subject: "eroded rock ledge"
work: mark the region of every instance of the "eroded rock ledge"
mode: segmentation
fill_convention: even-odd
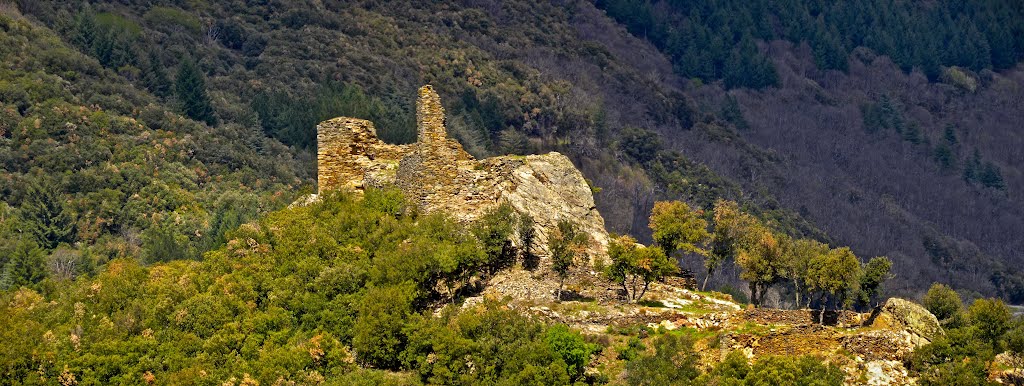
[[[463,222],[470,222],[505,201],[518,211],[534,217],[537,234],[537,248],[534,252],[545,257],[548,234],[564,219],[574,221],[591,236],[595,253],[603,256],[608,240],[603,218],[597,210],[590,188],[582,174],[566,156],[556,152],[540,155],[494,157],[478,160],[463,150],[459,143],[447,137],[444,112],[438,95],[430,85],[420,88],[417,104],[417,142],[409,145],[390,145],[379,140],[372,122],[354,118],[340,117],[323,122],[317,126],[318,155],[318,191],[349,189],[359,192],[368,187],[397,187],[423,211],[446,213]]]

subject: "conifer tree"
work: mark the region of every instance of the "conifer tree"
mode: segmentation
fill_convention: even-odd
[[[67,209],[61,192],[58,186],[47,178],[29,182],[26,194],[26,198],[21,207],[21,215],[26,224],[28,233],[33,237],[38,245],[46,249],[52,249],[61,243],[70,243],[74,241],[75,231],[75,219],[71,211]]]
[[[43,252],[34,241],[26,237],[17,242],[8,262],[4,268],[3,277],[3,286],[9,288],[17,288],[23,286],[30,286],[39,282],[45,278],[45,265]]]
[[[152,49],[149,53],[149,59],[147,68],[143,78],[143,82],[146,88],[150,90],[155,95],[162,98],[170,97],[171,91],[171,83],[165,68],[157,52]]]
[[[204,122],[211,126],[216,124],[216,120],[209,95],[207,93],[205,86],[205,80],[203,75],[191,59],[185,59],[180,65],[175,84],[175,90],[181,110],[187,116],[198,121]]]

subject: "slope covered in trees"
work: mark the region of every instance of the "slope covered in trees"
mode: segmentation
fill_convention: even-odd
[[[1013,132],[1020,78],[1011,61],[1019,59],[1019,6],[1012,2],[935,3],[861,2],[710,2],[698,7],[685,2],[619,2],[536,4],[497,1],[405,4],[326,1],[218,3],[41,1],[20,3],[23,13],[56,31],[64,40],[128,82],[151,92],[159,103],[187,115],[185,101],[205,101],[205,97],[183,98],[176,86],[183,58],[193,59],[204,80],[217,127],[243,127],[286,143],[306,168],[312,168],[313,124],[333,115],[352,115],[377,121],[382,137],[397,143],[412,140],[411,89],[430,82],[445,95],[452,133],[475,155],[556,150],[570,155],[601,192],[595,198],[611,229],[648,241],[647,216],[655,200],[680,199],[708,210],[718,198],[735,199],[775,229],[791,235],[851,245],[858,255],[888,255],[905,281],[899,292],[919,292],[933,280],[958,280],[956,286],[1016,298],[1024,287],[1013,267],[1020,240],[1011,236],[1021,227],[1019,162],[1012,151],[1021,138]],[[961,60],[986,43],[990,53],[975,64]],[[938,78],[927,65],[932,54],[938,59]],[[622,16],[617,9],[647,12],[646,16]],[[947,38],[964,44],[935,46]]]
[[[171,112],[148,93],[137,90],[123,78],[64,44],[56,35],[11,13],[0,15],[0,61],[6,64],[0,72],[0,213],[0,286],[6,289],[24,286],[39,288],[53,284],[43,279],[63,280],[90,273],[109,259],[132,257],[149,262],[194,258],[224,242],[224,233],[259,214],[287,203],[301,186],[303,173],[284,146],[236,124],[212,128]]]

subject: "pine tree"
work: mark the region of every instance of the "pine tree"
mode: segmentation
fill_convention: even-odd
[[[990,161],[986,161],[980,169],[980,173],[978,175],[978,180],[983,186],[1000,190],[1005,189],[1005,183],[1000,171],[999,167]]]
[[[84,51],[91,51],[96,35],[97,26],[94,15],[90,6],[86,3],[81,11],[75,19],[74,30],[70,39],[72,43]]]
[[[30,286],[39,282],[45,278],[45,265],[43,252],[36,243],[29,238],[23,238],[17,242],[3,273],[4,281],[4,286],[8,288],[17,288],[23,286]]]
[[[980,151],[977,149],[975,149],[972,156],[965,164],[963,174],[963,179],[968,183],[972,183],[977,182],[979,178],[981,173],[981,160]]]
[[[181,110],[187,116],[198,121],[204,122],[211,126],[216,124],[216,120],[209,95],[207,93],[205,86],[205,80],[203,75],[191,59],[185,59],[180,65],[175,84],[175,90]]]
[[[62,194],[58,186],[47,178],[29,182],[26,194],[26,198],[21,207],[21,215],[27,226],[28,233],[33,236],[37,244],[46,249],[52,249],[61,243],[70,243],[74,241],[75,231],[75,219],[70,210],[66,208]]]
[[[156,96],[163,98],[170,96],[171,92],[171,83],[163,64],[156,50],[149,52],[149,61],[143,78],[143,82],[146,88],[150,90]]]

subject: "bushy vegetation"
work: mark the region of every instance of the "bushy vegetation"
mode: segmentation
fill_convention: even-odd
[[[0,117],[0,198],[4,203],[0,217],[0,287],[7,289],[24,285],[43,291],[56,290],[57,282],[88,274],[108,260],[129,257],[151,262],[198,258],[206,251],[224,244],[226,231],[290,201],[301,186],[303,173],[283,146],[235,124],[212,128],[168,111],[153,97],[136,89],[93,59],[75,52],[51,33],[25,20],[0,14],[0,60],[9,65],[0,71]],[[129,23],[112,15],[94,15],[99,35],[120,39],[139,32]]]
[[[1024,320],[1019,316],[1014,316],[1009,308],[1000,299],[975,299],[968,308],[964,307],[959,296],[946,286],[936,283],[929,291],[924,300],[925,305],[942,321],[946,333],[930,343],[915,350],[907,361],[907,366],[923,385],[982,385],[995,384],[990,381],[990,373],[997,368],[996,355],[1006,353],[1002,366],[1011,366],[1010,382],[1016,383],[1018,370],[1024,362],[1024,347],[1021,343]]]
[[[566,384],[582,378],[582,370],[596,348],[565,327],[548,327],[490,304],[479,312],[457,313],[452,307],[439,318],[432,317],[431,304],[443,303],[448,294],[439,291],[440,283],[464,274],[454,261],[485,260],[481,244],[467,230],[440,215],[424,216],[390,210],[402,204],[401,196],[385,191],[368,191],[364,200],[333,193],[307,207],[282,210],[229,232],[227,244],[206,254],[202,262],[180,261],[143,266],[134,258],[113,259],[94,278],[81,277],[41,294],[25,287],[0,294],[0,313],[9,327],[0,332],[0,374],[11,383],[31,383],[71,376],[80,384],[132,383],[150,378],[161,384],[204,384],[249,378],[268,385],[280,379],[314,383],[359,371],[356,364],[380,369],[415,370],[423,381],[438,383]],[[38,252],[27,251],[28,259],[42,259]]]

